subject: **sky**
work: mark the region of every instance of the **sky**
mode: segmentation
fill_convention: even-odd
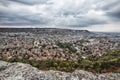
[[[42,28],[52,28],[79,29],[83,29],[92,31],[107,32],[120,32],[120,0],[0,0],[0,27],[6,27],[10,28],[11,27],[16,27],[18,28],[23,27]]]

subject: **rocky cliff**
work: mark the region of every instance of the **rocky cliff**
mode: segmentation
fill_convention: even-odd
[[[42,71],[35,68],[28,64],[18,63],[10,63],[2,61],[0,61],[0,80],[120,80],[120,73],[113,73],[97,74],[93,74],[93,73],[81,70],[77,70],[71,73],[62,72],[58,71]]]

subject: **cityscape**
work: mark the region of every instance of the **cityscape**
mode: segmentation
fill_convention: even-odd
[[[120,0],[62,0],[0,0],[0,80],[120,80],[120,9]]]
[[[13,63],[14,62],[18,62],[32,65],[38,69],[43,70],[55,70],[69,72],[73,72],[76,70],[84,70],[89,71],[95,73],[112,73],[110,72],[118,73],[120,72],[120,61],[119,63],[120,57],[120,38],[119,33],[103,33],[91,32],[87,30],[76,30],[66,29],[48,28],[1,28],[0,31],[0,56],[0,60],[1,60]],[[117,75],[115,74],[111,74],[111,76]],[[116,77],[120,77],[119,73],[118,76]],[[101,80],[102,76],[100,79]]]

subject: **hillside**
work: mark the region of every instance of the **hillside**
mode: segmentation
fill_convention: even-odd
[[[76,35],[91,35],[95,34],[87,30],[76,30],[68,29],[64,29],[50,28],[0,28],[0,32],[16,32],[14,33],[23,32],[30,32],[35,33],[48,34],[55,34],[66,35],[64,34],[69,35],[71,34]]]

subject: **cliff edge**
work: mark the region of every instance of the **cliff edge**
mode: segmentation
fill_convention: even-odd
[[[36,68],[35,68],[28,64],[18,63],[9,63],[4,61],[0,61],[0,80],[120,80],[120,73],[111,73],[97,74],[93,74],[93,73],[81,70],[77,70],[71,73],[69,73],[58,71],[51,71],[53,70],[47,71],[43,71],[39,70]]]

